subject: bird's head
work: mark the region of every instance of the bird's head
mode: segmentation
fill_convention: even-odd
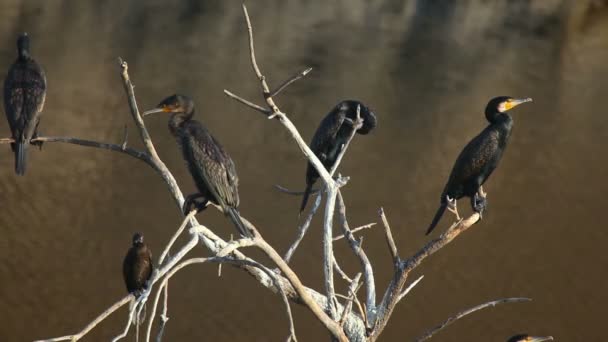
[[[133,246],[139,245],[143,244],[144,240],[144,239],[143,235],[139,233],[135,233],[133,236],[132,241]]]
[[[182,113],[192,115],[194,112],[194,104],[193,100],[186,96],[182,95],[175,94],[166,98],[162,101],[154,108],[143,113],[142,116],[145,116],[156,113]]]
[[[18,54],[20,59],[25,59],[29,58],[29,37],[27,33],[23,32],[24,33],[20,34],[17,40],[17,46]]]
[[[486,113],[491,112],[497,113],[502,113],[508,111],[517,106],[524,103],[532,102],[532,98],[522,98],[518,99],[508,96],[500,96],[492,99],[488,102],[486,109]]]
[[[508,339],[507,342],[535,342],[550,341],[554,340],[552,336],[531,336],[527,334],[518,334]]]
[[[342,108],[346,109],[346,117],[355,121],[357,113],[357,107],[360,106],[360,116],[363,121],[362,127],[357,130],[357,134],[367,134],[375,128],[377,124],[376,114],[368,107],[362,103],[358,101],[348,100],[341,103]]]

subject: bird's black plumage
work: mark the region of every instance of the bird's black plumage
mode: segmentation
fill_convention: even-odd
[[[509,342],[536,342],[549,341],[553,340],[553,336],[531,336],[527,334],[519,334],[511,337],[506,341]]]
[[[531,101],[531,99],[516,99],[506,96],[501,96],[490,100],[485,109],[485,114],[489,124],[484,130],[467,144],[458,157],[452,169],[451,173],[442,193],[440,201],[440,206],[433,219],[426,233],[429,234],[435,227],[449,204],[448,199],[455,201],[465,196],[471,198],[471,205],[476,212],[482,213],[486,204],[485,199],[480,190],[482,186],[498,165],[507,145],[513,125],[513,121],[510,115],[505,112],[522,103]]]
[[[321,122],[312,139],[310,145],[312,152],[316,155],[327,170],[331,169],[336,161],[342,149],[352,132],[353,128],[353,123],[357,115],[357,107],[360,106],[360,116],[363,121],[362,127],[357,130],[357,134],[367,134],[377,126],[377,120],[375,114],[367,107],[360,102],[352,100],[345,100],[336,105],[325,117]],[[306,187],[300,209],[300,214],[305,208],[313,185],[319,177],[318,172],[310,162],[307,164],[306,177]]]
[[[152,254],[150,250],[143,241],[143,235],[136,233],[133,237],[132,244],[125,257],[123,263],[123,276],[125,283],[128,292],[138,296],[145,287],[152,274],[153,266]]]
[[[15,142],[10,145],[15,154],[15,170],[18,175],[23,175],[26,170],[26,152],[32,138],[37,136],[37,130],[40,120],[40,116],[44,106],[47,85],[45,73],[41,66],[31,57],[29,49],[29,36],[24,33],[19,36],[17,43],[18,57],[9,70],[4,83],[4,101],[5,113]]]
[[[238,186],[238,178],[234,163],[230,157],[224,150],[219,142],[214,138],[203,124],[193,119],[195,111],[194,102],[188,97],[181,95],[172,95],[161,102],[156,109],[144,113],[144,115],[156,112],[163,112],[172,113],[169,122],[169,130],[176,138],[181,149],[189,170],[199,191],[187,197],[184,208],[186,214],[193,204],[197,204],[199,210],[203,210],[208,201],[220,206],[224,212],[234,223],[241,236],[252,237],[251,233],[244,224],[238,212],[239,201]]]

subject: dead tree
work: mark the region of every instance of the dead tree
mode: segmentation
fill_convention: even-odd
[[[212,229],[198,222],[194,217],[194,210],[187,215],[159,257],[148,287],[137,299],[132,295],[125,296],[112,305],[77,333],[39,341],[78,341],[105,319],[127,303],[134,302],[129,311],[124,330],[112,340],[123,339],[146,302],[152,298],[145,330],[145,342],[151,341],[154,321],[158,319],[156,340],[160,342],[168,317],[168,284],[171,277],[186,266],[203,263],[228,264],[240,269],[252,276],[263,286],[282,297],[289,320],[288,340],[298,341],[289,303],[305,306],[324,326],[336,341],[376,341],[387,325],[396,306],[423,278],[419,277],[406,287],[411,272],[429,256],[441,249],[480,220],[477,213],[456,222],[439,237],[429,242],[409,258],[402,258],[393,238],[390,226],[383,210],[379,209],[379,218],[382,222],[388,249],[392,257],[394,273],[390,282],[378,298],[372,265],[355,233],[374,224],[351,229],[347,221],[346,206],[340,190],[350,179],[334,174],[347,149],[348,140],[332,170],[326,170],[302,138],[287,114],[281,110],[275,101],[281,91],[310,72],[308,68],[283,82],[275,89],[271,89],[256,60],[252,26],[245,5],[243,10],[247,26],[251,65],[260,86],[265,105],[259,105],[224,89],[226,95],[282,125],[305,156],[317,170],[323,183],[309,214],[299,228],[297,237],[283,258],[263,237],[259,230],[249,221],[243,220],[254,233],[254,237],[228,241],[215,234]],[[105,143],[69,137],[37,137],[33,142],[60,142],[110,150],[141,160],[156,171],[166,185],[178,208],[182,208],[184,197],[174,177],[158,155],[138,109],[133,86],[129,77],[127,63],[119,59],[119,68],[131,114],[146,150],[138,150],[128,146],[126,130],[121,144]],[[325,204],[323,227],[323,254],[324,288],[321,292],[306,286],[288,263],[307,230],[324,197]],[[361,265],[361,272],[353,277],[346,275],[339,267],[333,252],[333,242],[345,238]],[[474,311],[501,303],[530,300],[525,298],[507,298],[486,303],[460,313],[423,335],[419,340],[425,340],[454,321]],[[251,247],[261,249],[274,265],[267,266],[247,256],[242,250]],[[344,294],[335,293],[334,273],[338,273],[348,284],[348,292]],[[206,258],[188,258],[189,252],[197,247],[207,249],[214,256]],[[167,257],[177,238],[186,229],[190,239]],[[364,288],[365,296],[359,299],[358,288]],[[338,217],[339,227],[334,227],[334,214]],[[0,143],[10,143],[13,139],[0,139]],[[362,123],[359,117],[354,124],[355,128]]]

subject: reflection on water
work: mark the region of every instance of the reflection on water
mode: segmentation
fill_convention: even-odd
[[[439,340],[500,340],[521,331],[552,335],[563,341],[604,339],[601,327],[606,299],[608,257],[601,251],[608,236],[601,222],[608,167],[602,143],[608,139],[608,125],[603,96],[608,86],[608,11],[602,6],[588,7],[585,1],[360,1],[341,2],[264,0],[249,4],[261,65],[273,85],[309,65],[314,72],[281,95],[278,101],[308,140],[322,116],[342,98],[357,98],[369,104],[379,116],[379,127],[371,136],[355,141],[340,170],[353,179],[344,190],[352,226],[375,221],[379,205],[387,211],[402,255],[409,255],[427,241],[423,233],[438,204],[441,190],[457,152],[485,125],[482,111],[488,98],[498,95],[530,96],[535,104],[515,110],[515,130],[504,160],[487,185],[490,207],[483,223],[429,260],[417,273],[426,277],[400,306],[385,333],[386,340],[410,340],[457,310],[506,295],[532,297],[534,302],[500,307],[463,320],[435,338]],[[191,95],[197,103],[198,115],[233,156],[241,179],[241,210],[280,251],[294,237],[299,199],[279,194],[271,188],[276,182],[293,188],[303,188],[305,161],[282,128],[224,97],[222,90],[227,88],[252,98],[260,95],[250,68],[240,3],[229,1],[105,1],[47,1],[5,1],[0,6],[0,65],[7,67],[14,58],[14,39],[21,29],[31,33],[33,55],[46,67],[49,89],[41,130],[45,135],[65,135],[119,142],[125,123],[131,128],[131,141],[138,146],[117,71],[116,56],[128,60],[140,107],[147,108],[174,91]],[[133,231],[142,231],[157,254],[179,223],[179,214],[156,174],[142,163],[117,154],[69,145],[46,144],[42,152],[32,151],[27,177],[13,176],[13,158],[7,146],[2,148],[0,188],[2,196],[0,255],[0,301],[1,341],[29,340],[73,332],[124,293],[120,267]],[[210,265],[187,269],[172,280],[167,340],[279,340],[285,337],[287,324],[280,300],[240,272],[226,269],[220,279]],[[162,116],[147,120],[160,154],[187,193],[194,188]],[[294,257],[294,267],[309,286],[321,287],[319,219]],[[384,288],[392,268],[379,229],[365,232],[368,254],[377,266],[377,288]],[[328,336],[305,309],[296,308],[296,329],[303,342]],[[121,329],[124,311],[96,329],[90,340],[104,339]],[[221,215],[209,210],[200,219],[227,237],[233,228]],[[335,245],[344,267],[353,274],[358,264],[345,245]],[[7,137],[8,125],[1,119],[0,130]]]

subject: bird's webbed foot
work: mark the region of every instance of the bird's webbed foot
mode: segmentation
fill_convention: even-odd
[[[194,209],[197,209],[197,214],[206,209],[208,201],[203,195],[199,193],[195,193],[187,196],[184,202],[183,208],[182,208],[184,215],[188,215],[188,213]]]
[[[458,212],[457,207],[457,202],[455,198],[450,198],[449,195],[446,195],[447,205],[447,209],[453,213],[455,214],[457,220],[460,221],[461,219]]]
[[[487,200],[486,193],[484,192],[482,187],[480,187],[478,191],[471,200],[471,204],[473,209],[475,212],[479,213],[480,219],[482,219],[483,213],[486,210],[487,206]]]
[[[33,142],[31,140],[31,144],[39,148],[39,150],[42,150],[43,142],[44,141],[40,141],[36,140],[40,135],[38,131],[36,131],[33,136],[32,138]]]

